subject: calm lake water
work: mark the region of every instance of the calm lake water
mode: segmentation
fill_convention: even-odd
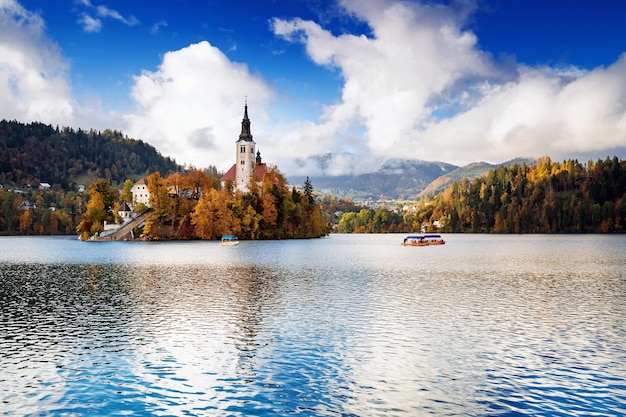
[[[82,242],[68,238],[0,238],[0,413],[7,415],[126,415],[257,416],[261,415],[342,416],[622,415],[626,414],[626,236],[574,235],[445,235],[446,246],[401,247],[402,235],[333,235],[324,239],[241,243],[240,247],[221,247],[218,242],[149,243],[145,242]]]

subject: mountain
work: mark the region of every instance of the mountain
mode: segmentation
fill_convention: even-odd
[[[354,200],[415,200],[429,194],[435,194],[441,191],[452,182],[466,178],[470,180],[486,174],[502,165],[506,166],[515,163],[533,165],[537,161],[530,159],[517,158],[500,164],[491,164],[484,162],[476,162],[460,167],[448,163],[417,160],[393,159],[386,161],[380,169],[375,172],[357,175],[347,175],[335,176],[331,175],[313,176],[309,178],[317,192],[322,195],[331,195],[341,198],[348,197]],[[288,178],[291,184],[304,184],[305,177],[294,176]],[[328,156],[320,159],[328,164]]]
[[[118,131],[105,130],[101,132],[93,130],[87,131],[65,127],[61,129],[37,122],[26,124],[15,121],[0,120],[0,183],[11,183],[21,186],[31,183],[45,182],[67,190],[77,183],[85,184],[98,177],[120,184],[127,179],[137,179],[157,170],[163,175],[182,170],[174,160],[163,156],[152,146],[142,141],[129,138]]]
[[[349,197],[354,200],[384,200],[413,199],[433,181],[443,175],[458,168],[454,165],[442,162],[435,162],[419,160],[391,159],[383,164],[380,169],[375,172],[356,175],[331,175],[313,176],[309,178],[315,189],[320,195],[333,195],[339,198]],[[288,177],[290,184],[303,184],[306,177]]]

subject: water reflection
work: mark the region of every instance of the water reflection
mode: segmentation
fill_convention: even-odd
[[[626,323],[626,243],[623,239],[578,237],[456,236],[441,248],[403,248],[395,235],[382,236],[334,236],[326,240],[279,242],[243,242],[236,251],[205,243],[80,245],[81,257],[71,252],[73,241],[62,251],[55,240],[55,253],[69,253],[66,259],[32,261],[30,256],[20,259],[15,249],[0,250],[0,398],[5,414],[95,414],[178,415],[458,415],[531,414],[556,415],[623,414],[626,401]],[[24,252],[45,251],[46,241],[19,240],[32,246]]]

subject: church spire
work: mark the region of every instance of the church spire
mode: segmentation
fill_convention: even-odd
[[[239,141],[247,141],[249,142],[253,140],[253,137],[251,133],[250,125],[250,121],[248,115],[247,97],[246,96],[244,112],[244,116],[242,122],[242,128],[241,133],[239,136]]]

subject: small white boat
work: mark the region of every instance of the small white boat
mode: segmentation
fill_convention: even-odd
[[[237,246],[239,245],[239,241],[237,236],[235,235],[223,235],[221,241],[221,245],[224,246]]]

